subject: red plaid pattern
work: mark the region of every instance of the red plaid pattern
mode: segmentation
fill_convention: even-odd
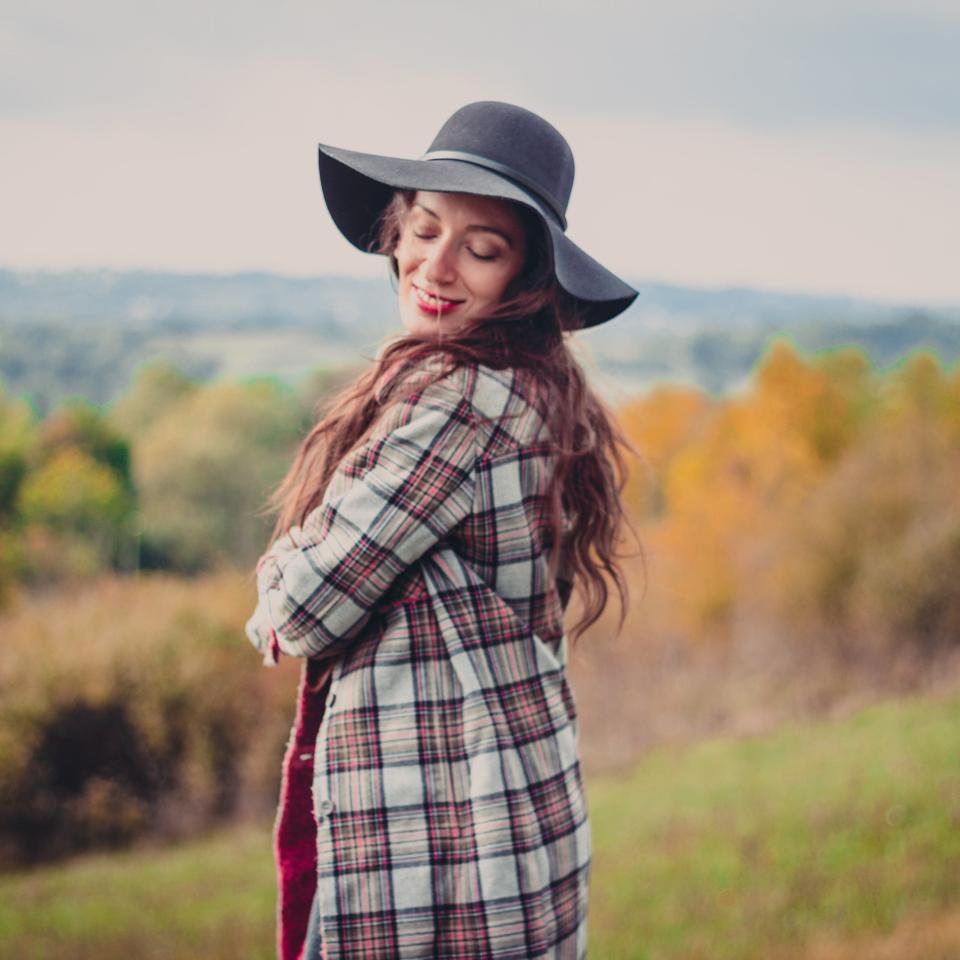
[[[284,653],[333,664],[322,714],[301,704],[287,753],[277,837],[292,835],[294,788],[308,742],[313,765],[311,798],[315,815],[316,888],[322,941],[329,958],[445,958],[519,960],[584,957],[591,837],[577,748],[574,700],[566,679],[563,615],[571,584],[562,576],[550,582],[547,571],[550,534],[546,488],[552,452],[543,422],[529,401],[530,382],[522,371],[497,371],[477,365],[464,367],[391,407],[369,440],[341,463],[321,505],[266,552],[258,567],[259,604],[247,625],[247,636],[270,663],[272,646]],[[295,958],[307,922],[302,916],[280,933],[281,957]],[[281,880],[281,901],[303,903],[302,866],[298,890]],[[280,860],[300,851],[282,839],[277,841]]]

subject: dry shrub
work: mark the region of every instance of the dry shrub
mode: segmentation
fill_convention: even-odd
[[[960,646],[960,583],[956,576],[960,555],[960,450],[937,422],[917,419],[877,428],[843,460],[800,509],[788,516],[755,551],[751,591],[743,593],[742,604],[763,615],[811,653],[826,652],[844,661],[881,664],[895,657],[930,659]]]
[[[255,601],[255,585],[242,575],[224,571],[189,580],[159,574],[130,579],[111,577],[43,595],[23,595],[0,623],[0,863],[28,862],[92,846],[121,844],[146,831],[168,836],[184,836],[228,815],[270,812],[276,803],[281,753],[293,710],[297,663],[290,661],[273,670],[265,669],[243,633],[243,624]]]

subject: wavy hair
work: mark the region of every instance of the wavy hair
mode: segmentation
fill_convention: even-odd
[[[621,496],[627,477],[627,454],[638,454],[612,414],[589,386],[583,371],[567,344],[568,332],[583,326],[574,300],[556,282],[544,232],[536,214],[520,204],[513,204],[527,237],[527,261],[494,311],[451,336],[433,340],[406,334],[387,340],[371,367],[351,385],[317,409],[318,420],[301,443],[290,469],[268,498],[262,513],[279,512],[270,542],[304,520],[320,503],[333,473],[345,456],[363,443],[386,407],[402,398],[394,388],[429,357],[441,357],[436,380],[464,365],[478,363],[497,369],[524,370],[532,385],[532,401],[546,424],[555,457],[548,492],[551,531],[548,563],[554,577],[563,551],[570,580],[581,601],[582,615],[570,631],[575,640],[601,616],[610,598],[611,584],[619,595],[618,631],[623,627],[628,601],[628,585],[621,565],[619,547],[624,527],[633,533],[643,558],[642,546],[626,514]],[[412,191],[396,191],[381,220],[375,249],[389,258],[394,279],[400,275],[395,251],[415,195]]]

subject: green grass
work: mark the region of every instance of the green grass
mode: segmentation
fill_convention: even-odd
[[[590,957],[596,960],[695,960],[798,956],[814,940],[879,936],[925,911],[960,912],[960,699],[883,703],[844,720],[785,728],[773,735],[744,740],[718,739],[678,750],[662,749],[648,755],[629,777],[593,779],[588,786],[595,850],[592,880]],[[54,867],[0,877],[0,957],[90,959],[268,958],[274,956],[274,879],[269,826],[233,828],[186,846],[85,857]]]
[[[625,779],[597,781],[590,788],[595,850],[591,912],[591,954],[604,960],[708,957],[717,960],[787,955],[812,939],[882,933],[917,911],[960,909],[960,699],[882,704],[842,721],[792,726],[765,738],[708,741],[681,751],[658,750]]]
[[[0,877],[0,957],[36,960],[80,960],[132,958],[139,960],[196,960],[200,958],[275,958],[274,935],[275,883],[269,827],[242,826],[222,831],[202,840],[171,848],[145,848],[118,853],[81,856],[62,865]]]

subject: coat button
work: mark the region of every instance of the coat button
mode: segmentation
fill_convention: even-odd
[[[318,807],[318,812],[323,816],[329,816],[334,811],[335,807],[334,803],[328,799],[321,801]]]
[[[336,701],[336,694],[334,693],[329,696],[328,702],[328,707],[332,707]]]

